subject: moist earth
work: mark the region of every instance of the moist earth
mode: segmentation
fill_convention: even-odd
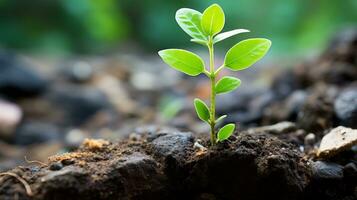
[[[19,175],[30,185],[33,194],[30,198],[26,192],[23,185],[16,179],[12,177],[3,177],[0,192],[1,199],[14,199],[17,195],[18,199],[238,199],[261,199],[265,198],[284,199],[297,199],[302,198],[311,176],[311,169],[308,162],[304,161],[297,150],[290,144],[286,143],[271,135],[262,133],[249,134],[245,133],[233,137],[228,141],[206,149],[194,148],[194,143],[198,141],[190,132],[161,132],[143,135],[140,140],[128,140],[118,143],[110,143],[106,141],[91,140],[86,143],[77,151],[56,156],[50,157],[48,164],[42,166],[38,164],[22,167],[18,167],[10,171]],[[198,140],[207,145],[208,141]]]

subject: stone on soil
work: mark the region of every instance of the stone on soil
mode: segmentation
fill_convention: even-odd
[[[333,129],[327,134],[322,138],[318,152],[318,156],[321,157],[331,157],[342,151],[346,150],[357,144],[357,130],[355,129],[348,128],[341,126],[338,127]]]
[[[343,177],[343,166],[339,165],[339,164],[321,161],[317,161],[317,162],[312,163],[312,174],[314,179],[342,179]]]
[[[193,138],[192,133],[186,132],[175,132],[177,133],[169,134],[165,134],[154,139],[151,144],[154,154],[159,156],[166,157],[171,157],[179,159],[185,158],[188,151],[188,149],[193,148]]]
[[[296,126],[295,123],[284,121],[286,122],[282,122],[275,124],[267,126],[263,126],[258,128],[252,128],[248,130],[248,133],[262,132],[271,134],[276,135],[278,135],[288,133],[296,130]]]
[[[336,114],[342,125],[347,126],[353,128],[357,128],[357,87],[355,88],[349,89],[342,92],[337,98],[334,103],[334,109]]]

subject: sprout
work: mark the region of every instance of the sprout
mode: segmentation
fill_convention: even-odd
[[[217,4],[213,4],[206,9],[203,14],[196,10],[185,8],[179,9],[176,13],[176,20],[178,24],[188,35],[192,37],[191,41],[208,47],[209,55],[209,68],[206,69],[204,62],[199,56],[186,50],[176,49],[170,49],[162,50],[158,52],[163,61],[171,67],[188,75],[192,76],[196,76],[202,73],[206,75],[211,80],[211,87],[210,108],[203,101],[197,98],[193,101],[198,117],[209,125],[211,129],[211,144],[213,145],[229,138],[235,130],[235,124],[231,123],[223,126],[216,134],[215,127],[218,122],[224,119],[226,115],[216,118],[215,107],[215,103],[216,95],[231,92],[240,86],[241,82],[237,77],[225,76],[219,80],[216,79],[220,71],[225,68],[235,71],[246,69],[262,58],[268,51],[271,45],[271,41],[263,38],[254,38],[241,41],[228,50],[225,56],[224,63],[216,69],[214,65],[214,44],[233,36],[242,33],[250,32],[245,29],[237,29],[221,33],[225,23],[225,16],[221,7]]]

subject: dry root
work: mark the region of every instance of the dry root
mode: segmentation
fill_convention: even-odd
[[[32,160],[28,160],[26,156],[24,158],[27,163],[30,164],[39,164],[41,166],[49,166],[47,164],[40,161]]]
[[[28,182],[16,174],[15,173],[7,172],[3,172],[5,173],[0,173],[0,176],[10,176],[15,178],[21,183],[22,183],[25,189],[28,196],[32,196],[33,195],[30,185],[27,183]]]

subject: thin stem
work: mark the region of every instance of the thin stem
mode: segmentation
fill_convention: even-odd
[[[215,76],[217,76],[217,75],[224,67],[224,65],[220,66],[215,72]]]
[[[213,46],[212,37],[210,37],[208,44],[209,55],[210,59],[210,71],[211,89],[211,96],[210,115],[210,119],[211,137],[211,143],[213,146],[216,142],[215,123],[215,99],[216,95],[215,90],[215,79],[216,75],[215,75],[214,56],[214,50]]]
[[[204,69],[204,73],[209,79],[211,77],[211,73],[209,71],[205,70]]]

